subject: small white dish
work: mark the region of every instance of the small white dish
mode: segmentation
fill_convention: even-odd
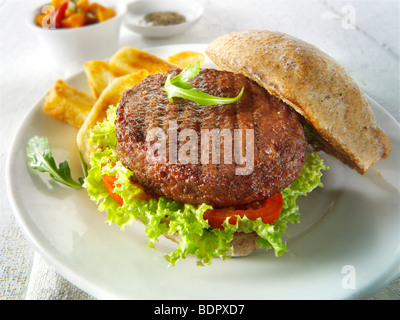
[[[190,29],[198,22],[202,15],[204,10],[202,6],[194,1],[180,0],[143,0],[139,1],[135,1],[127,5],[127,13],[124,18],[124,25],[131,30],[142,35],[142,36],[154,38],[162,38],[171,37],[182,33]],[[144,17],[147,14],[153,12],[159,12],[162,11],[174,11],[185,16],[186,21],[182,23],[164,26],[153,26],[150,24],[145,22]]]
[[[118,50],[119,42],[119,34],[123,16],[126,11],[126,4],[112,0],[103,0],[98,2],[108,7],[113,8],[116,12],[116,16],[103,22],[77,28],[55,29],[45,29],[37,25],[35,18],[37,14],[40,14],[44,4],[31,12],[27,19],[27,23],[36,35],[41,43],[45,51],[57,66],[66,66],[72,64],[81,64],[89,60],[98,59],[105,59],[111,56]]]

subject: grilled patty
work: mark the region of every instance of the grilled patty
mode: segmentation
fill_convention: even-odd
[[[116,130],[118,156],[122,163],[134,173],[134,179],[141,184],[148,193],[191,204],[207,203],[215,207],[227,207],[237,205],[244,205],[270,197],[279,192],[295,180],[301,170],[307,144],[299,115],[283,102],[271,95],[262,87],[242,75],[211,69],[204,69],[190,83],[195,87],[211,95],[222,97],[235,97],[244,86],[244,93],[241,99],[234,103],[210,106],[200,106],[194,102],[180,98],[175,98],[170,103],[164,88],[167,74],[159,74],[148,76],[139,84],[124,93],[117,109]],[[174,76],[180,73],[180,68],[168,71]],[[212,140],[213,134],[216,139],[216,143]]]

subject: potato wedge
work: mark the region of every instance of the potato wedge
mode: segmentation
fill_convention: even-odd
[[[200,67],[203,67],[205,59],[205,58],[204,54],[198,52],[192,51],[182,51],[168,57],[167,62],[168,62],[182,69],[184,69],[190,65],[192,65],[198,61],[200,61]]]
[[[111,57],[110,61],[110,65],[112,70],[116,76],[120,76],[136,72],[142,69],[147,70],[149,74],[161,73],[165,73],[172,68],[176,67],[175,66],[160,58],[154,55],[138,49],[131,47],[126,46],[120,49],[115,55]]]
[[[84,68],[87,80],[93,94],[96,99],[99,97],[102,92],[115,78],[115,76],[110,66],[107,62],[99,60],[93,60],[85,63]]]
[[[45,98],[43,111],[52,117],[69,124],[75,127],[80,128],[85,119],[91,110],[96,101],[93,97],[70,86],[64,80],[58,79],[50,89]]]
[[[107,110],[109,106],[118,104],[122,96],[123,92],[130,89],[134,86],[142,81],[149,73],[143,69],[140,71],[116,78],[112,82],[102,93],[84,122],[77,135],[77,144],[80,151],[85,162],[89,165],[90,155],[93,151],[92,147],[88,142],[88,132],[94,127],[96,123],[105,119]]]

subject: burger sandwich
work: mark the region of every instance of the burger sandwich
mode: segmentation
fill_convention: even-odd
[[[377,124],[367,100],[355,82],[335,60],[314,46],[284,33],[265,31],[249,31],[228,34],[217,39],[208,45],[206,53],[219,69],[201,69],[196,64],[184,70],[175,68],[145,77],[140,83],[125,92],[117,105],[110,106],[105,117],[93,109],[79,131],[77,140],[79,148],[89,165],[90,169],[84,185],[92,200],[98,203],[99,210],[107,212],[107,222],[116,224],[123,228],[135,221],[144,223],[149,246],[154,247],[159,237],[164,236],[176,242],[176,249],[165,257],[172,264],[188,255],[195,255],[199,264],[209,264],[214,257],[246,256],[259,248],[272,249],[278,257],[287,251],[287,223],[299,223],[300,212],[295,200],[321,186],[321,175],[328,168],[317,153],[323,151],[338,158],[345,164],[363,174],[379,160],[387,157],[390,152],[390,141]]]

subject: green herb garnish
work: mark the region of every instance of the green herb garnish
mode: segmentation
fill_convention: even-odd
[[[68,162],[64,160],[60,163],[58,168],[53,157],[50,145],[48,140],[49,139],[35,136],[29,140],[27,145],[26,152],[27,157],[30,158],[28,165],[32,168],[41,172],[48,172],[53,180],[72,188],[82,188],[84,181],[80,176],[76,182],[71,176],[71,171]],[[87,176],[87,168],[80,154],[80,159],[82,167],[85,177]]]
[[[171,79],[171,75],[168,76],[165,85],[165,91],[167,92],[169,101],[173,103],[173,97],[177,97],[187,99],[195,102],[199,105],[206,106],[221,104],[226,104],[233,103],[237,101],[243,96],[244,88],[242,88],[238,96],[232,98],[228,98],[218,97],[207,94],[200,90],[195,88],[187,82],[192,79],[200,73],[200,64],[198,60],[194,65],[190,65],[185,69],[178,75],[172,78]]]

